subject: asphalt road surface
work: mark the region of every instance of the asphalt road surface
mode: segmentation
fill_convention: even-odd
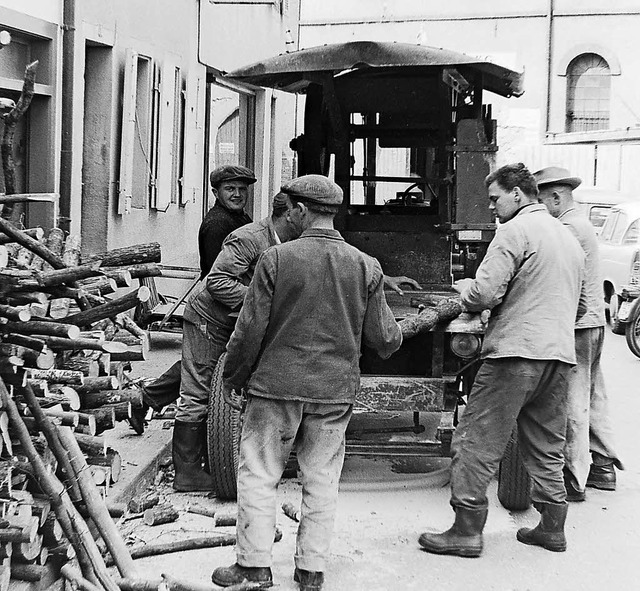
[[[587,501],[570,505],[567,527],[568,549],[565,553],[555,553],[521,544],[515,538],[517,528],[537,524],[539,514],[533,509],[519,513],[510,513],[497,502],[495,481],[490,488],[490,510],[484,537],[485,550],[480,558],[472,559],[431,555],[420,550],[417,541],[420,532],[428,530],[442,531],[450,526],[454,515],[448,504],[447,460],[435,461],[428,474],[413,473],[399,462],[346,460],[331,555],[327,566],[325,591],[460,590],[530,591],[640,589],[640,510],[640,466],[637,422],[640,415],[640,361],[627,348],[624,338],[608,332],[605,345],[605,376],[611,400],[618,445],[626,470],[618,473],[618,490],[611,493],[588,488]],[[156,577],[163,572],[194,582],[208,583],[214,567],[234,563],[234,547],[224,547],[136,560],[143,574]],[[283,533],[282,541],[274,546],[273,569],[275,588],[283,591],[298,590],[292,579],[296,524],[279,512],[278,524]],[[184,513],[179,521],[163,530],[130,524],[132,540],[163,541],[212,531],[211,519]],[[176,506],[183,508],[191,502],[219,507],[218,502],[203,495],[173,494],[168,486],[163,491]],[[278,507],[284,500],[299,504],[300,487],[295,478],[284,482],[280,489]],[[234,504],[219,506],[221,511],[234,511]]]

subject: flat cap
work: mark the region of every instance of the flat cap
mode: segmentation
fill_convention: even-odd
[[[582,182],[582,178],[571,176],[569,170],[560,167],[552,166],[541,169],[534,173],[534,177],[539,188],[540,187],[545,185],[554,184],[567,185],[574,189],[578,187]]]
[[[281,191],[293,197],[297,197],[302,200],[324,205],[340,205],[343,200],[343,191],[337,184],[323,175],[310,174],[301,176],[290,181],[281,187]]]
[[[210,182],[212,187],[215,188],[224,181],[237,180],[243,181],[250,185],[256,182],[256,178],[252,170],[243,166],[225,165],[213,170],[210,175]]]

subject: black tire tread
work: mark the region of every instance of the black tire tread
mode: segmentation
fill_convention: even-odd
[[[207,442],[210,473],[214,479],[216,495],[220,498],[234,500],[237,495],[237,480],[239,453],[239,444],[242,420],[241,413],[225,403],[222,391],[222,376],[226,353],[222,354],[217,363],[212,376],[211,389],[208,406],[207,425]]]
[[[633,302],[633,304],[628,321],[625,326],[625,337],[628,347],[634,355],[640,358],[640,298]]]
[[[516,511],[522,511],[528,509],[531,504],[531,479],[523,463],[520,454],[516,427],[512,433],[503,457],[500,463],[498,478],[498,498],[500,502],[506,509]]]

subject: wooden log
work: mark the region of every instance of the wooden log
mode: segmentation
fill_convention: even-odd
[[[0,304],[0,316],[4,317],[10,320],[18,322],[25,322],[31,320],[31,315],[28,309],[24,308],[20,308],[3,304]]]
[[[128,510],[134,513],[141,513],[159,504],[159,495],[153,490],[142,495],[131,498],[127,506]]]
[[[29,542],[23,542],[18,544],[14,544],[14,557],[19,557],[25,561],[32,561],[36,559],[41,552],[43,541],[42,535],[37,535],[33,541]]]
[[[120,454],[116,450],[109,448],[106,454],[107,455],[87,456],[86,461],[89,466],[107,468],[110,479],[110,483],[114,484],[119,481],[122,469],[122,462]]]
[[[121,591],[158,591],[159,586],[162,584],[162,579],[140,579],[120,578],[115,581]]]
[[[73,411],[78,411],[81,407],[81,399],[76,389],[65,385],[56,384],[51,386],[49,393],[46,397],[55,399],[68,408]]]
[[[32,512],[39,520],[40,526],[42,526],[50,514],[51,507],[51,503],[49,499],[44,495],[38,494],[33,494],[32,497]]]
[[[79,337],[80,331],[79,327],[73,323],[63,323],[55,322],[35,321],[31,320],[26,322],[17,322],[9,321],[0,325],[0,331],[25,335],[48,335],[74,339]]]
[[[107,445],[103,437],[90,436],[76,432],[74,432],[76,439],[81,450],[88,456],[105,456],[107,451]]]
[[[111,354],[111,359],[115,361],[144,361],[148,359],[148,348],[140,346],[140,347],[129,348],[125,351],[121,352],[116,352]]]
[[[29,368],[26,372],[27,377],[32,379],[45,380],[50,383],[53,382],[58,384],[71,385],[82,385],[84,380],[84,376],[81,372],[62,369],[52,369],[44,370]]]
[[[74,546],[83,573],[93,581],[97,578],[103,585],[106,591],[115,591],[119,588],[112,582],[102,558],[84,522],[74,506],[65,487],[55,477],[48,473],[39,455],[33,446],[29,435],[16,406],[2,380],[0,380],[0,400],[9,415],[14,428],[18,433],[18,437],[27,451],[29,460],[33,466],[40,487],[52,501],[53,507],[67,537]],[[46,421],[43,417],[37,417],[43,426]]]
[[[90,377],[98,377],[99,373],[99,365],[97,360],[81,356],[75,356],[66,360],[63,364],[63,369],[82,373],[83,376]]]
[[[88,409],[83,414],[92,416],[95,423],[95,428],[94,435],[98,435],[107,430],[115,428],[116,420],[116,412],[114,407],[102,407],[97,409]]]
[[[198,581],[189,581],[182,579],[178,579],[163,572],[162,577],[162,585],[158,588],[164,591],[216,591],[216,587],[209,584],[204,584]],[[228,591],[258,591],[271,588],[273,584],[272,582],[256,582],[245,579],[240,583],[234,584],[225,588]]]
[[[118,288],[131,287],[133,281],[130,273],[125,269],[121,269],[115,268],[111,270],[105,270],[102,266],[101,269],[105,276],[114,280]]]
[[[69,315],[72,302],[71,298],[55,298],[50,301],[49,308],[49,316],[54,319],[57,320],[67,317]]]
[[[44,231],[41,227],[32,228],[23,230],[25,234],[38,241],[42,241],[44,235]],[[0,245],[5,245],[14,241],[11,237],[4,233],[0,233]]]
[[[68,429],[60,428],[59,433],[60,439],[69,453],[70,461],[78,479],[84,501],[110,552],[122,577],[135,576],[137,570],[125,544],[109,514],[103,499],[91,481],[85,475],[87,464],[72,432]]]
[[[32,303],[38,303],[45,304],[48,300],[48,295],[38,290],[30,292],[12,292],[4,295],[3,300],[5,304],[13,306],[19,306],[28,305]]]
[[[178,512],[170,503],[163,503],[145,510],[143,517],[143,522],[147,525],[151,526],[169,523],[177,520],[179,516]]]
[[[65,242],[62,258],[63,262],[67,267],[71,267],[79,265],[81,253],[81,239],[79,235],[69,235]]]
[[[66,426],[75,427],[79,425],[79,417],[77,412],[56,410],[45,408],[43,411],[45,415],[49,417],[58,419],[60,424]],[[27,412],[28,413],[32,412],[29,409]],[[28,414],[25,416],[33,416]]]
[[[61,524],[54,513],[49,513],[49,514],[42,525],[40,531],[42,533],[44,542],[47,546],[54,547],[60,545],[64,539],[64,533]]]
[[[148,263],[157,263],[161,261],[161,248],[159,243],[153,242],[154,243],[141,244],[115,249],[81,259],[83,263],[100,260],[104,267],[118,267]]]
[[[126,401],[116,403],[106,404],[101,408],[106,409],[113,408],[115,415],[116,422],[127,421],[131,418],[132,414],[132,405],[130,401]],[[98,409],[92,409],[88,411],[91,412]]]
[[[40,242],[14,226],[6,219],[0,218],[0,231],[13,239],[13,241],[25,247],[51,265],[55,269],[61,269],[65,266],[61,258],[53,253],[45,246]]]
[[[71,564],[67,563],[60,568],[60,572],[65,579],[69,582],[69,587],[72,589],[79,589],[82,591],[103,591],[103,589],[87,579]]]
[[[90,264],[75,266],[77,267],[61,268],[41,273],[37,277],[38,284],[43,287],[55,287],[64,284],[72,284],[80,280],[101,275],[99,262]]]
[[[53,351],[46,349],[39,351],[18,345],[7,343],[0,343],[0,354],[8,357],[15,356],[25,361],[22,365],[29,367],[34,367],[40,369],[51,369],[55,362],[55,357]]]
[[[83,385],[76,388],[76,390],[80,396],[84,397],[88,393],[118,390],[120,385],[118,378],[114,376],[100,376],[96,377],[85,377]]]
[[[138,303],[147,301],[150,296],[150,290],[143,286],[123,296],[113,299],[109,303],[101,305],[68,317],[66,319],[68,323],[80,326],[85,326],[101,320],[115,316],[119,313],[135,307]]]
[[[128,271],[133,279],[137,279],[145,277],[159,276],[162,275],[162,267],[156,263],[140,263],[142,264],[129,265],[125,267],[107,267],[103,265],[104,271],[109,271],[117,268]]]
[[[91,465],[88,469],[89,473],[91,476],[92,480],[96,486],[101,486],[108,487],[111,481],[110,470],[107,466],[95,466]]]
[[[34,337],[25,335],[21,335],[13,333],[8,333],[1,336],[3,342],[25,347],[41,352],[45,349],[46,343],[43,337]]]
[[[101,354],[98,358],[99,368],[99,376],[107,376],[111,375],[111,353],[106,352]]]
[[[20,246],[17,251],[14,260],[17,267],[23,269],[29,269],[29,266],[34,256],[33,252],[23,246]]]
[[[133,335],[139,338],[148,340],[148,333],[138,326],[132,318],[128,315],[123,313],[124,314],[119,314],[116,318],[116,323],[123,327],[127,331]]]
[[[89,292],[95,295],[106,295],[115,292],[118,286],[115,279],[109,276],[102,275],[88,279],[85,279],[77,282],[79,288]],[[102,266],[99,270],[103,271]]]
[[[127,345],[120,343],[114,343],[111,341],[100,341],[93,339],[84,338],[70,339],[43,335],[42,338],[49,347],[55,351],[61,351],[66,350],[70,351],[91,350],[95,350],[108,352],[113,351],[122,351],[127,349]]]
[[[12,562],[11,567],[11,578],[13,579],[32,582],[36,582],[40,581],[45,571],[45,567],[37,564],[29,564],[16,562]]]
[[[10,525],[4,528],[0,528],[0,543],[30,543],[36,540],[39,522],[37,518],[33,518],[30,522],[23,525]]]
[[[10,565],[6,564],[0,565],[0,591],[9,591],[11,584],[11,570]]]
[[[86,392],[82,394],[81,404],[83,408],[90,409],[95,409],[107,405],[112,405],[125,402],[130,403],[133,408],[142,408],[143,404],[141,389],[133,388],[131,389],[109,390],[102,390],[95,392]]]

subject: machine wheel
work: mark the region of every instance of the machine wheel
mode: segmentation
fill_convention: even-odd
[[[230,499],[235,499],[237,495],[237,479],[239,455],[239,446],[242,423],[242,413],[230,407],[224,400],[222,390],[222,376],[226,353],[223,353],[217,363],[212,378],[208,409],[207,426],[207,438],[209,469],[215,483],[215,490],[219,498]]]
[[[610,299],[609,306],[609,313],[610,319],[611,329],[614,334],[623,335],[625,334],[625,323],[620,322],[618,314],[619,309],[620,305],[620,299],[618,295],[612,294]]]
[[[517,511],[527,510],[531,504],[531,479],[520,457],[517,426],[512,433],[503,458],[500,463],[498,479],[498,498],[502,505],[507,509]]]
[[[638,357],[640,357],[640,297],[634,301],[630,312],[628,321],[625,325],[625,335],[628,346],[632,353]]]

